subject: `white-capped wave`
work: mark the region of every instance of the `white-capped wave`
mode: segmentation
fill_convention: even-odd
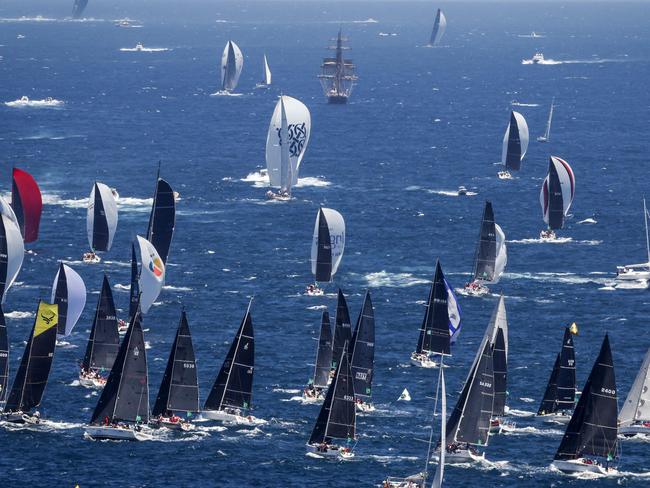
[[[235,97],[239,97],[243,95],[242,93],[232,93],[228,91],[223,90],[219,90],[215,92],[210,94],[210,96],[214,97],[218,96]]]
[[[631,60],[625,59],[606,59],[596,58],[591,59],[561,60],[556,60],[549,58],[537,61],[535,64],[532,59],[523,59],[521,64],[526,65],[538,64],[541,65],[551,65],[574,64],[596,64],[611,63],[626,62]]]
[[[512,101],[511,104],[513,106],[532,107],[538,107],[539,105],[540,104],[534,103],[526,103],[514,101]]]
[[[32,100],[24,96],[19,99],[13,101],[5,102],[4,103],[6,106],[14,108],[23,108],[27,107],[34,108],[61,108],[64,104],[63,100],[56,99],[49,97],[45,99],[38,99]]]
[[[55,22],[59,20],[57,19],[44,17],[39,15],[32,17],[23,16],[16,18],[0,18],[0,22],[5,22],[9,23],[18,22]]]
[[[170,48],[156,47],[149,47],[137,46],[133,48],[120,48],[121,53],[122,52],[163,52],[172,50]]]
[[[580,224],[597,224],[597,221],[593,218],[587,218],[576,223]]]
[[[518,279],[549,282],[573,284],[586,284],[590,283],[601,284],[606,284],[610,280],[607,278],[598,278],[593,275],[589,276],[581,276],[573,273],[565,272],[543,272],[535,273],[525,272],[521,273],[507,272],[502,277],[515,280]]]
[[[13,311],[4,314],[5,318],[18,319],[25,319],[34,317],[34,313],[33,312],[23,311]]]
[[[243,182],[253,183],[253,187],[260,188],[267,187],[270,185],[268,175],[265,169],[248,174],[245,178],[239,180]],[[332,183],[321,177],[305,177],[303,178],[298,178],[298,182],[295,186],[296,188],[305,187],[323,187],[330,186]]]
[[[421,278],[417,277],[410,273],[393,273],[383,270],[381,271],[367,274],[364,277],[369,287],[408,287],[417,285],[430,283],[428,279]]]
[[[554,239],[545,239],[535,238],[519,239],[507,240],[507,243],[522,244],[564,244],[571,243],[575,244],[588,245],[592,246],[601,244],[603,242],[600,240],[575,240],[570,237],[559,237]]]

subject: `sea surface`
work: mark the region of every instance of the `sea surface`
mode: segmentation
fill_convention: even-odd
[[[4,304],[10,339],[11,375],[17,368],[39,299],[48,299],[59,260],[67,261],[86,281],[89,302],[74,332],[56,352],[51,376],[40,410],[47,424],[22,430],[0,426],[0,480],[4,486],[244,486],[249,487],[376,486],[387,476],[405,476],[423,469],[437,372],[408,366],[415,346],[436,258],[455,288],[468,281],[484,202],[489,199],[508,240],[507,272],[484,299],[460,296],[464,326],[447,369],[448,409],[452,409],[499,294],[505,295],[509,324],[509,407],[515,411],[516,432],[490,437],[486,462],[476,467],[449,467],[445,474],[447,487],[649,486],[650,442],[623,441],[619,477],[594,481],[569,478],[549,469],[564,429],[533,418],[560,345],[564,325],[577,322],[576,352],[579,385],[585,381],[606,332],[611,336],[620,406],[649,346],[650,296],[645,289],[613,289],[615,266],[645,260],[642,199],[649,189],[650,14],[646,3],[444,3],[448,26],[441,48],[425,48],[437,6],[432,2],[90,2],[84,21],[65,20],[73,3],[11,0],[0,4],[0,191],[10,193],[13,164],[34,174],[42,189],[45,202],[39,240],[28,248],[23,267]],[[186,308],[195,343],[202,397],[206,396],[251,298],[257,346],[252,413],[270,422],[260,427],[219,427],[203,422],[194,434],[141,443],[92,442],[82,435],[99,396],[76,382],[104,271],[108,274],[122,318],[127,318],[130,240],[145,233],[159,159],[162,174],[181,195],[165,290],[144,319],[151,397],[155,398],[182,306]],[[307,458],[304,448],[319,409],[297,400],[312,370],[321,311],[325,306],[334,314],[336,286],[346,292],[354,321],[366,289],[371,291],[377,323],[374,414],[359,417],[356,457],[348,463]],[[267,202],[261,175],[268,124],[279,93],[302,99],[312,113],[312,135],[291,203]],[[339,210],[347,222],[347,242],[342,264],[325,297],[306,297],[303,290],[311,280],[309,256],[314,221],[320,204]],[[540,243],[537,238],[543,225],[538,195],[551,153],[569,161],[576,175],[576,196],[560,243]],[[98,265],[83,264],[87,197],[95,179],[119,190],[119,226],[113,248]],[[341,26],[360,76],[349,105],[328,106],[317,81],[320,61]],[[511,182],[497,179],[503,134],[513,108],[527,118],[532,140],[521,170]],[[245,59],[237,96],[217,96],[221,50],[229,38],[239,43]],[[64,101],[56,108],[6,107],[23,95]],[[271,90],[252,90],[262,76],[262,56],[266,53],[274,77]],[[553,96],[556,104],[550,144],[538,144]],[[544,65],[521,64],[538,50],[554,61]],[[126,16],[142,27],[119,28],[112,21]],[[465,185],[477,195],[456,197],[457,186]],[[412,393],[412,402],[396,402],[405,386]],[[129,52],[138,43],[165,51]]]

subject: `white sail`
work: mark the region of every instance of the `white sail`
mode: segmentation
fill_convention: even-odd
[[[529,131],[527,123],[525,119],[521,113],[514,111],[512,113],[516,119],[519,136],[521,153],[520,156],[520,161],[524,159],[529,143]],[[505,132],[502,145],[502,164],[506,165],[506,159],[511,127],[510,121]]]
[[[502,330],[503,334],[506,358],[508,357],[508,327],[507,316],[504,297],[501,295],[493,312],[489,323],[486,329],[481,347],[484,347],[486,342],[490,342],[493,346],[497,337],[498,328]]]
[[[562,191],[563,201],[563,207],[564,215],[566,216],[572,204],[575,192],[575,178],[571,166],[564,160],[555,156],[551,156],[551,159],[558,173],[559,178]]]
[[[0,213],[5,234],[6,242],[6,258],[0,257],[2,265],[6,259],[6,266],[0,266],[0,269],[4,268],[4,275],[0,278],[5,284],[1,299],[3,303],[7,292],[14,282],[22,266],[25,252],[23,239],[14,212],[4,199],[0,196]]]
[[[445,32],[447,23],[446,18],[443,12],[439,9],[438,9],[435,17],[433,29],[430,38],[429,46],[438,46]]]
[[[95,186],[99,189],[100,196],[103,212],[108,233],[107,237],[106,250],[110,250],[117,227],[118,217],[117,203],[111,189],[105,184],[97,182],[93,186],[90,194],[87,215],[87,234],[90,248],[94,250],[93,239],[95,232],[95,225],[104,225],[104,223],[95,222]]]
[[[619,426],[628,426],[636,422],[650,421],[650,349],[648,349],[644,358],[642,365],[628,394],[619,415]]]
[[[337,271],[343,255],[345,246],[345,221],[341,214],[335,210],[322,207],[322,211],[327,222],[330,235],[332,263],[331,276],[333,277]],[[318,234],[320,215],[319,211],[316,219],[313,236],[311,252],[311,258],[312,274],[316,275],[316,270],[318,251]]]
[[[507,263],[507,249],[505,235],[503,231],[499,225],[495,223],[496,243],[496,255],[494,269],[494,278],[490,281],[485,281],[485,283],[492,284],[496,284],[499,282],[500,278],[504,271]]]
[[[59,326],[59,330],[64,329],[64,333],[58,335],[69,336],[80,317],[85,307],[86,301],[86,288],[83,280],[79,274],[67,265],[63,264],[58,270],[54,280],[51,295],[51,303],[65,302],[67,306],[65,313],[65,327]],[[59,282],[59,275],[62,268],[65,274],[65,287],[62,291],[61,296],[57,297],[57,289]],[[61,318],[61,307],[59,307],[60,316]]]
[[[222,90],[231,91],[235,89],[239,80],[243,66],[243,56],[241,51],[235,42],[229,40],[223,51],[221,62],[221,84]]]
[[[554,106],[554,99],[551,104],[548,118],[545,131],[543,138],[544,141],[550,141],[550,133],[552,121]]]
[[[139,286],[141,295],[140,302],[141,313],[146,314],[151,306],[158,297],[164,284],[165,274],[165,266],[154,246],[147,240],[140,236],[137,236],[138,243],[140,248],[141,264],[142,262],[139,280]]]
[[[442,488],[443,484],[445,456],[446,450],[444,447],[446,438],[446,388],[443,369],[441,366],[440,371],[441,401],[441,426],[440,433],[441,445],[439,457],[439,461],[432,484],[432,488]]]
[[[264,55],[264,74],[265,72],[264,84],[269,85],[271,85],[272,81],[272,76],[268,63],[266,55]]]
[[[404,388],[398,399],[398,401],[411,401],[411,396],[407,388]]]
[[[288,142],[286,146],[288,150],[291,169],[291,187],[298,182],[298,172],[309,142],[311,130],[311,119],[309,110],[303,103],[296,99],[288,96],[281,96],[276,105],[272,116],[267,135],[266,148],[266,163],[271,187],[281,187],[282,157],[282,118],[283,106],[287,121]]]

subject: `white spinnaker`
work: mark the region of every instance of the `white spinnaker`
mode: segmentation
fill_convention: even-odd
[[[243,66],[243,56],[241,51],[235,42],[231,41],[228,41],[222,54],[221,65],[221,85],[223,90],[234,90],[238,83]]]
[[[499,282],[500,278],[504,271],[507,263],[507,248],[505,240],[505,235],[501,228],[498,224],[495,224],[496,240],[496,255],[494,272],[494,276],[493,280],[488,283],[495,284]]]
[[[6,276],[3,277],[5,282],[4,292],[1,298],[3,303],[6,296],[7,292],[14,282],[22,266],[25,252],[23,238],[10,206],[11,215],[8,215],[3,207],[0,213],[5,230],[7,253]]]
[[[137,236],[142,264],[139,279],[140,295],[140,306],[142,314],[146,314],[151,306],[158,297],[164,284],[165,274],[165,266],[154,246],[147,240],[140,236]]]
[[[64,336],[68,336],[72,331],[83,311],[86,303],[86,288],[83,280],[79,274],[67,265],[63,264],[63,269],[65,274],[66,286],[66,290],[67,310]],[[51,303],[56,303],[56,293],[61,267],[59,267],[53,283],[51,298]]]
[[[287,121],[289,159],[291,166],[292,186],[298,182],[298,172],[309,142],[311,130],[311,117],[308,108],[300,101],[289,96],[283,95],[276,105],[272,116],[267,135],[266,148],[266,163],[271,187],[281,187],[281,173],[282,147],[281,143],[282,123],[282,105],[284,105]]]
[[[345,246],[345,222],[341,214],[335,210],[323,207],[322,210],[328,225],[330,236],[332,260],[332,265],[331,276],[333,277],[337,271],[343,255]],[[311,258],[312,274],[316,275],[316,269],[318,249],[318,235],[320,211],[316,218],[313,236],[311,252]]]
[[[525,119],[521,113],[513,111],[514,116],[517,122],[519,134],[521,152],[520,161],[525,157],[529,143],[529,131],[527,123]],[[505,132],[502,145],[502,156],[501,161],[505,166],[508,146],[508,142],[510,134],[510,121]]]
[[[95,214],[94,210],[95,200],[95,185],[99,188],[100,197],[101,199],[105,218],[108,229],[108,241],[107,250],[110,250],[117,227],[118,217],[118,212],[116,200],[110,188],[105,184],[97,182],[93,187],[90,194],[87,215],[87,232],[90,249],[93,249],[93,234],[95,222]]]
[[[555,156],[551,156],[551,160],[558,174],[559,179],[562,191],[564,216],[566,216],[571,206],[574,197],[575,189],[575,179],[571,166],[564,160]]]
[[[634,421],[650,421],[650,349],[648,349],[644,358],[642,365],[626,398],[619,415],[619,419],[620,425],[625,426],[631,425]]]
[[[485,332],[485,341],[489,341],[494,346],[498,330],[502,328],[504,341],[506,358],[508,357],[508,329],[507,316],[504,297],[501,295],[497,304],[494,310],[487,328]],[[483,348],[486,342],[483,342],[482,346]]]
[[[5,197],[0,196],[0,214],[7,216],[7,217],[15,223],[18,224],[17,218],[13,209],[9,203],[3,198]]]
[[[440,42],[446,30],[447,23],[446,18],[443,12],[440,9],[440,15],[438,27],[438,30],[435,37],[434,41],[431,45],[438,45]]]
[[[268,63],[266,55],[264,55],[264,62],[265,80],[264,80],[266,85],[271,85],[272,80],[272,76]]]

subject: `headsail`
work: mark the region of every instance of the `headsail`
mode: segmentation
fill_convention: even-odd
[[[176,204],[173,190],[167,181],[158,177],[152,210],[150,217],[147,235],[147,240],[153,244],[164,264],[166,264],[168,257],[175,226]]]
[[[53,283],[51,298],[51,302],[58,305],[58,334],[61,336],[68,336],[72,331],[83,311],[86,303],[86,288],[82,279],[79,274],[67,265],[60,263],[58,270]]]
[[[9,364],[9,344],[6,323],[4,313],[0,304],[0,404],[6,400],[8,384]]]
[[[0,294],[3,302],[9,289],[16,278],[22,266],[25,253],[23,239],[18,226],[18,221],[12,209],[0,195]]]
[[[498,283],[499,279],[505,268],[507,261],[507,251],[504,234],[500,227],[495,223],[493,210],[491,202],[486,200],[475,257],[473,279],[486,283]]]
[[[509,124],[506,130],[503,141],[502,150],[502,164],[504,164],[507,170],[516,171],[520,171],[521,163],[526,153],[529,142],[529,132],[527,124],[522,114],[512,110]]]
[[[119,336],[115,305],[110,285],[105,274],[104,277],[95,315],[82,365],[82,369],[86,371],[92,370],[99,371],[105,370],[109,371],[112,367],[119,349]]]
[[[420,329],[420,333],[416,351],[418,353],[433,353],[443,355],[450,355],[450,341],[451,337],[448,301],[449,293],[446,286],[443,272],[439,261],[437,261],[436,268],[427,303],[425,315]]]
[[[232,41],[228,41],[223,52],[221,62],[221,89],[225,91],[231,91],[235,89],[239,80],[243,66],[243,56],[241,51],[237,45]]]
[[[446,18],[441,9],[438,9],[436,15],[434,22],[433,29],[430,37],[429,46],[438,46],[445,32],[447,23]]]
[[[269,126],[266,143],[266,164],[271,187],[290,188],[298,183],[299,169],[308,145],[311,132],[311,117],[308,109],[301,101],[283,94],[276,104]],[[286,117],[286,128],[283,127],[283,113]]]
[[[506,342],[504,334],[504,329],[498,328],[496,337],[492,346],[494,377],[494,393],[493,416],[501,416],[505,414],[507,397],[507,365]]]
[[[451,344],[455,343],[459,335],[462,328],[462,312],[456,296],[452,287],[445,278],[444,281],[447,292],[448,313],[449,319],[449,330],[451,335],[450,340]]]
[[[645,355],[643,362],[628,394],[619,415],[619,426],[628,426],[636,422],[645,422],[650,421],[650,349],[648,349]]]
[[[317,216],[315,224],[311,252],[311,261],[312,273],[317,281],[326,282],[330,282],[337,271],[342,258],[345,246],[345,222],[341,214],[337,211],[332,209],[321,207]]]
[[[185,311],[183,309],[175,338],[157,397],[152,412],[152,416],[156,417],[160,415],[167,416],[174,412],[185,412],[194,413],[199,411],[199,391],[195,357],[191,335]]]
[[[42,210],[42,198],[40,189],[32,176],[28,173],[20,169],[13,167],[12,190],[12,201],[11,205],[16,216],[19,228],[26,244],[37,240]]]
[[[564,160],[555,156],[551,156],[549,162],[549,170],[540,191],[540,204],[542,208],[544,222],[548,225],[549,229],[561,229],[564,225],[564,220],[571,206],[575,192],[575,178],[571,166]]]
[[[108,251],[111,247],[117,226],[118,218],[117,204],[114,196],[110,188],[106,185],[102,183],[96,182],[93,187],[90,194],[87,215],[87,231],[90,248],[94,251]]]
[[[251,408],[251,403],[254,367],[254,338],[253,325],[250,310],[252,303],[251,298],[245,315],[213,386],[204,406],[204,410],[221,410],[225,408],[242,409],[247,410]]]
[[[329,380],[332,361],[332,339],[329,313],[325,309],[322,316],[318,347],[316,360],[313,379],[313,386],[320,388],[326,388]]]
[[[351,344],[352,338],[352,331],[349,311],[345,297],[341,289],[339,289],[338,294],[335,321],[335,325],[332,354],[332,368],[337,369],[339,359],[345,343]]]
[[[99,425],[106,422],[126,422],[147,423],[149,419],[149,395],[146,352],[140,313],[136,311],[136,315],[130,318],[130,325],[122,342],[109,376],[97,404],[90,421],[91,425]]]
[[[351,370],[353,377],[354,392],[357,397],[369,398],[372,394],[372,382],[374,371],[375,322],[373,308],[369,291],[366,291],[362,308],[358,318],[352,340],[352,344],[350,352]]]
[[[142,313],[146,314],[151,306],[158,297],[162,289],[164,283],[166,267],[153,244],[140,236],[136,236],[140,249],[140,254],[141,268],[139,276],[138,285],[140,293],[140,308]]]
[[[41,301],[38,306],[34,325],[27,343],[23,356],[4,409],[5,412],[22,412],[27,413],[40,404],[50,372],[56,343],[56,336],[58,320],[58,308],[56,304],[51,304]]]

